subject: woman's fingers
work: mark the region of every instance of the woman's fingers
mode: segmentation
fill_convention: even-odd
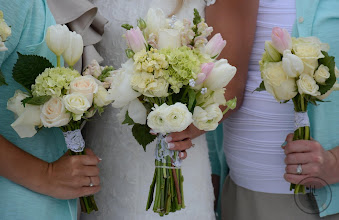
[[[187,157],[187,152],[186,151],[182,151],[181,153],[180,151],[179,158],[183,160],[184,159]]]
[[[92,195],[100,191],[101,187],[99,186],[91,186],[93,187],[88,186],[84,186],[84,187],[79,188],[77,191],[78,196],[76,197],[80,197]]]
[[[188,149],[193,146],[192,145],[191,139],[187,139],[180,141],[176,142],[172,142],[168,143],[168,147],[170,150],[183,151]]]
[[[81,163],[84,165],[90,166],[92,165],[96,165],[100,162],[99,158],[95,155],[80,155]]]
[[[310,153],[291,153],[293,154],[288,154],[285,159],[285,164],[290,165],[307,164],[305,163],[311,162],[312,154]]]

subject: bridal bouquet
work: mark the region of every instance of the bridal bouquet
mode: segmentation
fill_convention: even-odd
[[[127,24],[121,25],[127,30],[124,36],[127,40],[128,48],[125,53],[129,59],[120,69],[113,71],[111,90],[113,102],[113,107],[122,109],[118,115],[123,124],[133,125],[132,132],[139,144],[143,146],[145,151],[147,145],[157,138],[155,153],[155,169],[154,176],[150,189],[146,209],[147,211],[154,202],[153,211],[158,213],[162,216],[181,209],[185,208],[183,188],[183,178],[181,170],[181,162],[178,152],[169,149],[165,137],[172,132],[180,132],[184,130],[192,123],[201,130],[210,131],[215,129],[225,113],[230,109],[234,109],[236,105],[236,98],[226,101],[224,95],[226,86],[234,76],[236,72],[236,67],[230,65],[226,59],[215,60],[226,44],[219,33],[208,41],[207,38],[214,29],[208,26],[200,16],[197,10],[195,10],[193,24],[189,20],[166,19],[164,13],[159,9],[150,9],[145,20],[141,19],[137,20],[137,27]],[[228,105],[224,113],[219,109],[220,105]],[[149,132],[158,134],[157,137]]]
[[[295,111],[295,125],[294,140],[310,140],[310,126],[307,111],[307,107],[308,103],[316,105],[328,96],[331,92],[337,88],[336,79],[336,74],[337,70],[335,64],[334,57],[328,55],[329,45],[321,42],[317,37],[309,37],[291,38],[287,30],[275,27],[272,31],[272,41],[265,41],[265,51],[260,62],[261,77],[263,80],[257,91],[265,90],[274,96],[277,101],[285,103],[292,99]],[[293,188],[295,193],[305,193],[305,187],[297,184],[291,184],[291,191]]]
[[[6,23],[3,17],[3,13],[0,9],[0,52],[7,51],[8,49],[5,45],[4,43],[11,34],[11,29]],[[7,84],[3,75],[0,69],[0,86],[4,85],[8,85]]]
[[[45,39],[48,46],[57,56],[57,67],[53,67],[51,63],[45,58],[33,55],[25,55],[19,54],[18,60],[13,69],[13,78],[27,90],[25,93],[17,89],[15,96],[8,100],[7,108],[15,113],[17,119],[11,125],[21,138],[32,137],[37,133],[37,129],[55,127],[59,127],[63,132],[66,144],[72,155],[80,155],[84,154],[85,143],[80,130],[81,126],[85,120],[92,117],[96,111],[102,112],[104,107],[112,102],[109,95],[107,88],[109,88],[109,77],[112,67],[102,67],[94,60],[82,75],[71,67],[81,58],[83,50],[83,41],[81,35],[69,31],[66,25],[56,25],[48,28],[47,34]],[[93,210],[98,210],[93,196],[79,198],[83,211],[89,213]],[[61,54],[70,67],[68,68],[60,66],[60,58]]]

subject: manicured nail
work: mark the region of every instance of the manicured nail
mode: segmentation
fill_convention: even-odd
[[[173,143],[168,143],[168,149],[170,149],[174,148],[175,144]]]
[[[102,158],[98,157],[99,161],[102,161]]]
[[[166,142],[168,143],[172,141],[172,137],[171,136],[167,136],[165,139]]]
[[[150,132],[152,135],[156,135],[157,133],[155,131],[151,129]]]
[[[180,154],[180,158],[183,158],[184,157],[184,153],[182,151]]]
[[[287,145],[287,141],[286,141],[280,146],[283,148]]]

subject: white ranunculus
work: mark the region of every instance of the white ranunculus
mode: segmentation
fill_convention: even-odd
[[[70,37],[70,32],[67,26],[66,25],[62,25],[59,24],[55,25],[48,27],[47,32],[45,39],[47,45],[52,52],[58,56],[59,56],[66,50],[69,45]]]
[[[131,101],[128,106],[128,112],[129,116],[135,123],[142,124],[146,124],[147,112],[146,108],[144,106],[139,100],[140,99],[134,99],[136,100]]]
[[[103,107],[108,105],[109,104],[113,102],[112,98],[109,93],[103,86],[99,86],[98,91],[95,95],[94,93],[94,104],[99,107]]]
[[[172,29],[163,29],[158,32],[158,48],[156,49],[169,48],[179,48],[181,45],[181,38],[180,33],[178,30]]]
[[[168,108],[168,105],[165,103],[160,106],[155,105],[155,107],[153,107],[151,112],[148,114],[147,119],[147,125],[156,133],[166,134],[168,133],[170,129],[169,129],[165,120],[165,116]]]
[[[44,127],[49,127],[47,128],[54,127],[60,127],[68,124],[69,120],[70,122],[71,115],[68,111],[67,113],[66,110],[64,103],[62,99],[58,97],[52,97],[49,101],[44,104],[41,110],[41,114],[40,117]]]
[[[296,77],[300,75],[304,70],[304,65],[302,60],[297,56],[293,54],[292,54],[290,50],[286,50],[283,52],[282,65],[284,70],[287,74],[288,76],[292,77]]]
[[[21,101],[26,98],[29,97],[28,95],[24,93],[20,90],[16,90],[16,91],[13,97],[8,100],[7,105],[7,109],[11,111],[17,115],[17,116],[22,114],[22,113],[25,109]]]
[[[269,62],[271,63],[266,63],[264,67],[262,72],[262,76],[267,93],[268,92],[274,96],[277,101],[285,100],[289,100],[294,97],[297,93],[296,83],[294,78],[288,77],[288,76],[283,69],[282,64],[282,62]]]
[[[93,76],[89,75],[85,75],[87,76],[81,76],[74,79],[70,84],[70,93],[80,93],[84,95],[87,99],[89,102],[91,106],[93,101],[93,96],[98,90],[98,84],[96,80]]]
[[[131,101],[135,99],[141,95],[140,93],[133,90],[130,81],[131,83],[131,78],[134,71],[133,66],[134,63],[132,59],[131,59],[126,62],[127,63],[122,64],[122,68],[121,68],[117,70],[113,71],[111,88],[109,91],[112,100],[114,100],[115,101],[111,104],[115,108],[121,108],[127,105]]]
[[[321,84],[324,84],[326,80],[330,77],[329,69],[328,67],[323,65],[322,63],[315,72],[314,77],[315,81]]]
[[[145,28],[144,32],[147,39],[152,32],[158,39],[158,31],[162,29],[167,28],[168,24],[167,25],[166,17],[164,13],[161,9],[157,8],[157,9],[150,8],[146,16],[145,21],[147,25],[146,30]]]
[[[73,31],[74,32],[70,32],[70,38],[69,45],[63,53],[63,55],[62,53],[64,59],[69,66],[74,66],[76,63],[80,58],[83,52],[83,41],[82,36]]]
[[[297,82],[298,90],[300,94],[308,94],[312,96],[320,96],[319,87],[316,82],[312,77],[307,74],[302,74]]]
[[[67,110],[74,114],[72,119],[79,120],[80,120],[84,112],[88,110],[91,106],[86,96],[80,93],[73,93],[63,97],[63,99],[65,106]],[[74,115],[75,115],[77,116],[74,117]]]
[[[226,59],[221,59],[216,62],[215,63],[214,67],[211,72],[205,80],[204,83],[204,87],[205,87],[211,90],[216,90],[225,87],[229,83],[236,73],[237,70],[236,67],[230,65]]]
[[[216,129],[220,120],[221,120],[223,116],[222,112],[219,107],[218,104],[213,104],[211,105],[210,105],[204,109],[198,106],[195,107],[193,115],[193,123],[198,129],[206,131],[211,131]]]
[[[186,105],[181,103],[175,103],[174,105],[170,105],[166,111],[167,115],[166,113],[164,119],[166,123],[168,125],[169,131],[166,133],[176,132],[180,132],[186,129],[193,121],[192,117],[192,113],[190,112],[189,111]]]

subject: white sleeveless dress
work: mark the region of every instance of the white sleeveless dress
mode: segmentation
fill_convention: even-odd
[[[208,220],[215,219],[213,207],[214,197],[211,179],[211,169],[208,154],[208,149],[204,134],[192,141],[196,146],[188,150],[188,157],[183,161],[182,169],[184,178],[184,192],[186,208],[175,213],[171,213],[167,216],[161,217],[151,210],[145,211],[149,188],[153,177],[154,169],[154,143],[150,144],[145,153],[141,146],[137,144],[132,135],[130,126],[119,124],[116,114],[120,111],[109,107],[100,118],[96,117],[86,125],[85,131],[86,143],[95,153],[103,159],[99,166],[102,187],[100,192],[94,196],[100,211],[89,215],[83,213],[80,219],[85,220],[101,219],[106,220],[145,220],[160,219],[167,220],[171,219],[182,220],[194,219],[199,220]],[[128,23],[135,25],[138,18],[145,16],[149,8],[162,8],[166,14],[170,14],[176,6],[176,1],[172,0],[91,0],[98,7],[100,12],[109,22],[106,26],[103,38],[97,48],[104,60],[104,64],[119,68],[126,59],[125,53],[126,43],[122,37],[124,30],[120,24]],[[204,17],[205,0],[187,0],[177,16],[181,18],[186,17],[192,20],[193,14],[193,9],[197,8]]]
[[[293,133],[294,127],[294,117],[293,102],[282,104],[278,103],[270,94],[265,91],[261,92],[253,92],[259,85],[261,81],[259,66],[259,62],[264,51],[264,44],[266,40],[271,40],[272,27],[279,27],[287,29],[291,34],[296,15],[295,0],[260,0],[255,38],[249,64],[248,78],[245,91],[243,105],[239,110],[224,121],[224,149],[230,170],[230,177],[237,185],[253,191],[272,193],[288,194],[293,193],[289,189],[291,184],[284,180],[283,176],[285,172],[285,165],[284,161],[285,155],[281,147],[288,133]]]

